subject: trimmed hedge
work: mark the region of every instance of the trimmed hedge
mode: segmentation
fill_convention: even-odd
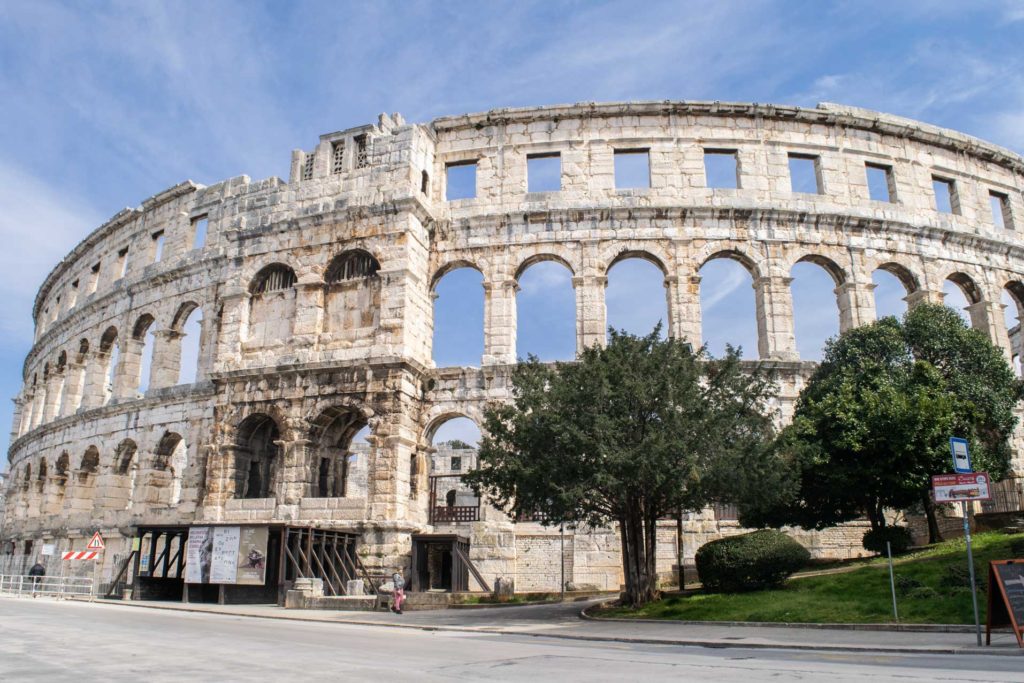
[[[780,585],[790,575],[804,566],[810,559],[810,553],[801,545],[782,532],[771,530],[761,530],[750,533],[712,541],[700,547],[694,557],[700,579],[705,589],[712,592],[740,592],[768,588]]]
[[[862,545],[865,549],[886,556],[886,541],[890,543],[892,554],[897,555],[904,553],[912,546],[911,532],[908,528],[900,526],[887,526],[880,529],[872,529],[865,532],[862,541]]]

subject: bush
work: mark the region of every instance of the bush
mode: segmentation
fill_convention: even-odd
[[[969,590],[971,585],[969,569],[964,562],[963,564],[958,563],[947,565],[944,576],[940,579],[939,584],[940,588],[946,589],[951,592],[962,590]],[[975,584],[979,591],[984,592],[986,588],[985,584],[987,579],[987,575],[982,573],[980,569],[976,563],[975,568]]]
[[[863,536],[862,545],[866,550],[882,555],[886,555],[886,543],[888,540],[893,556],[906,552],[911,546],[912,542],[910,530],[901,526],[887,526],[879,529],[868,530]]]
[[[781,532],[770,530],[761,530],[750,533],[716,540],[703,545],[696,553],[695,562],[701,582],[706,590],[714,592],[739,592],[773,587],[779,585],[790,575],[805,565],[810,560],[810,554],[803,546]]]
[[[925,587],[924,584],[915,578],[902,575],[897,575],[894,580],[896,592],[898,596],[904,597],[906,596],[916,589]]]
[[[1009,548],[1012,555],[1014,559],[1020,558],[1024,558],[1024,538],[1018,539],[1011,540]]]

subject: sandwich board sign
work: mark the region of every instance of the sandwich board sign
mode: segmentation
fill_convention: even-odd
[[[1011,626],[1020,648],[1024,648],[1024,560],[1012,560],[992,561],[989,565],[988,588],[988,605],[986,627],[986,644],[991,644],[991,629],[1006,626]]]
[[[950,437],[950,446],[953,462],[954,472],[961,474],[965,474],[973,472],[969,454],[968,443],[966,439],[955,437]]]

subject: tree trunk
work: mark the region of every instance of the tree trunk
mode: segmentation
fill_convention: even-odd
[[[937,520],[936,507],[929,492],[925,491],[922,495],[922,501],[927,521],[929,538],[928,543],[933,544],[940,542],[942,538]]]
[[[633,607],[639,607],[657,598],[655,565],[656,555],[656,529],[649,522],[638,505],[632,507],[620,521],[620,532],[623,552],[622,559],[626,588],[623,602]]]

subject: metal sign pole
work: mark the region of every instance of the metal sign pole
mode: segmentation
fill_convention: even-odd
[[[888,559],[890,579],[894,616],[896,622],[899,623],[896,593],[894,579],[894,575],[893,560],[891,550],[891,545],[889,541],[886,541]]]
[[[564,542],[565,538],[564,533],[564,522],[560,526],[560,545],[561,583],[560,598],[564,603],[565,597],[565,563]]]
[[[977,592],[973,559],[968,506],[967,501],[962,501],[962,507],[969,573],[976,632],[977,646],[982,647],[982,638],[977,597]]]

